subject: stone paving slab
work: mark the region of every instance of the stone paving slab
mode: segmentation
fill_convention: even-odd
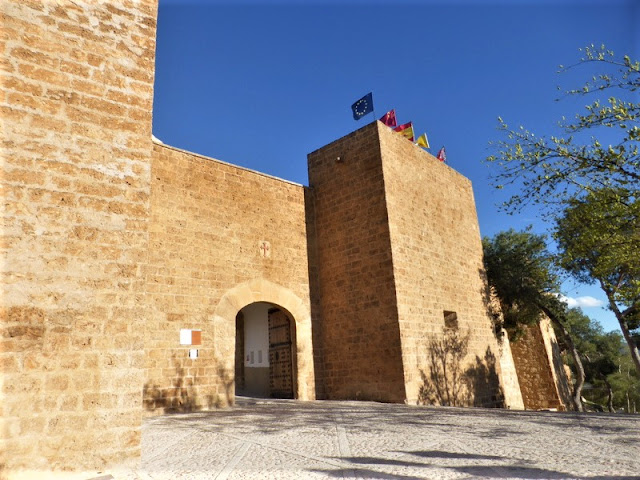
[[[302,402],[286,400],[241,399],[234,408],[207,412],[155,417],[144,420],[141,463],[139,471],[120,474],[116,478],[148,480],[227,479],[399,479],[403,480],[488,478],[513,479],[640,479],[640,417],[617,414],[585,414],[550,412],[522,412],[503,410],[422,407],[366,402]]]

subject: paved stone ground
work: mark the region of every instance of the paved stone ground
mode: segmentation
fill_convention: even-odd
[[[502,410],[421,407],[363,402],[302,402],[282,400],[238,399],[238,404],[230,409],[209,412],[156,417],[144,420],[141,470],[133,478],[160,480],[189,479],[399,479],[403,480],[426,479],[506,478],[523,479],[640,479],[640,417],[610,414],[581,414],[546,412],[521,412]]]

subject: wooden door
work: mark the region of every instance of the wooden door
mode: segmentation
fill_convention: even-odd
[[[236,317],[236,330],[235,353],[235,395],[245,395],[245,369],[244,364],[245,348],[244,315],[241,310]]]
[[[269,310],[268,315],[269,347],[269,368],[270,396],[276,398],[294,398],[292,354],[292,333],[291,322],[285,313],[279,309],[275,308]]]

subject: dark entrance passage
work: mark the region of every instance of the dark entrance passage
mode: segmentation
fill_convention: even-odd
[[[235,395],[269,398],[295,398],[295,324],[287,312],[273,304],[258,302],[246,306],[236,316],[235,383]]]

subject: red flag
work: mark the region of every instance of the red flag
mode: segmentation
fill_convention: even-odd
[[[436,158],[441,161],[444,162],[446,162],[446,156],[445,149],[443,146],[438,152]]]
[[[384,124],[389,127],[396,127],[397,125],[396,118],[395,109],[392,109],[392,110],[388,112],[380,118],[380,121]]]
[[[394,129],[394,130],[413,142],[414,140],[414,133],[413,129],[412,122],[407,123],[399,126]]]

